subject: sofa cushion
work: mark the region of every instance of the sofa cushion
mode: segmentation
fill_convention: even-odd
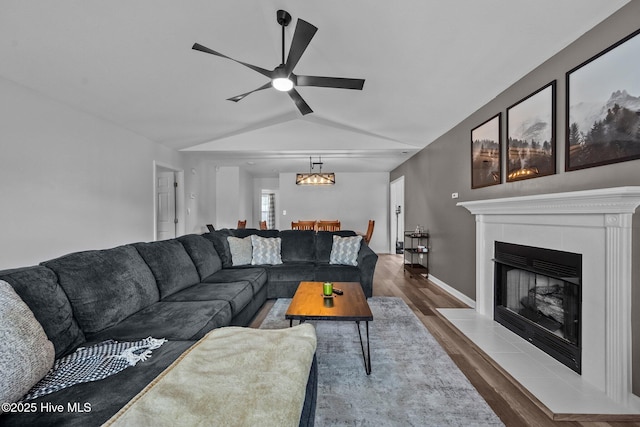
[[[255,235],[251,235],[252,253],[252,258],[251,265],[275,265],[282,264],[281,253],[281,238],[277,237],[273,238],[266,238]]]
[[[221,229],[213,232],[203,234],[202,236],[212,242],[216,251],[221,259],[223,269],[224,268],[228,268],[232,266],[232,262],[230,249],[228,244],[227,237],[232,235],[229,229]]]
[[[319,231],[316,236],[316,256],[315,261],[322,263],[329,263],[330,256],[333,245],[333,236],[335,235],[345,237],[351,236],[355,236],[357,234],[353,231],[349,230],[341,230],[339,231],[330,232],[328,231]]]
[[[281,282],[287,282],[314,281],[314,270],[315,264],[307,262],[292,262],[274,266],[268,269],[268,275],[270,286],[274,283]]]
[[[112,326],[138,311],[159,300],[159,292],[152,272],[135,248],[129,245],[109,249],[78,252],[42,263],[58,275],[58,280],[68,297],[78,324],[85,334],[94,333]]]
[[[166,240],[147,243],[137,243],[133,245],[138,251],[151,270],[156,280],[160,293],[160,298],[162,299],[180,290],[193,285],[200,281],[200,277],[194,264],[184,247],[177,239]]]
[[[358,264],[357,260],[362,238],[362,236],[343,237],[333,235],[333,244],[330,256],[329,264],[335,264],[357,266]]]
[[[358,267],[343,265],[317,264],[314,273],[314,281],[318,281],[323,282],[327,281],[334,282],[361,282],[360,270]]]
[[[249,304],[253,297],[253,289],[249,281],[239,281],[238,282],[222,283],[201,283],[182,290],[168,297],[165,301],[196,301],[219,300],[227,301],[231,306],[232,312],[232,316],[236,316],[241,310]]]
[[[164,338],[168,340],[194,340],[202,338],[206,333],[215,328],[229,325],[232,317],[230,304],[226,301],[220,300],[212,301],[182,301],[174,302],[160,301],[134,314],[108,329],[99,332],[93,335],[86,336],[95,343],[107,339],[113,339],[119,341],[134,341],[151,336],[155,338]]]
[[[191,258],[201,278],[209,276],[222,268],[222,262],[211,241],[199,235],[193,234],[189,234],[178,238]]]
[[[240,238],[229,236],[227,238],[231,254],[232,262],[232,266],[240,266],[247,265],[251,264],[252,260],[252,250],[251,235],[244,238]]]
[[[282,240],[281,247],[281,256],[283,262],[313,262],[315,259],[315,231],[311,230],[284,230],[279,232]]]
[[[252,235],[256,235],[262,237],[268,238],[275,237],[279,237],[279,231],[274,229],[266,230],[261,230],[253,228],[246,228],[244,229],[236,229],[230,230],[231,234],[235,237],[243,238]]]
[[[35,266],[16,269],[0,271],[0,279],[10,283],[20,297],[29,307],[55,347],[55,357],[59,358],[73,351],[76,347],[85,342],[85,337],[73,316],[73,311],[67,296],[58,283],[56,274],[51,270],[43,266]]]
[[[204,279],[203,282],[210,283],[221,283],[242,281],[245,280],[250,282],[252,286],[254,294],[255,295],[265,286],[268,279],[267,272],[264,268],[254,267],[248,267],[244,268],[239,268],[223,269]]]
[[[54,346],[28,306],[18,295],[10,284],[0,279],[0,366],[2,366],[2,375],[0,375],[0,403],[16,402],[34,386],[53,366],[55,353]]]

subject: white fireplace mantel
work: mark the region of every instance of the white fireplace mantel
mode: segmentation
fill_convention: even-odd
[[[632,398],[631,385],[632,352],[631,325],[632,215],[640,204],[640,187],[633,186],[473,201],[457,203],[476,216],[476,312],[492,319],[494,302],[493,263],[494,241],[500,241],[572,252],[582,254],[583,271],[582,292],[582,378],[605,393],[614,401],[624,405]]]
[[[632,187],[621,187],[548,194],[462,202],[456,205],[466,207],[473,215],[532,214],[617,214],[622,213],[633,214],[640,201],[640,187],[634,186]]]

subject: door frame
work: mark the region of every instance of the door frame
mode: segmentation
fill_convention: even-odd
[[[390,182],[389,214],[390,222],[389,232],[390,252],[392,254],[396,254],[396,239],[404,240],[404,223],[406,210],[404,200],[404,176],[400,176],[400,177]],[[401,211],[400,216],[396,217],[396,208],[399,204],[401,207]],[[400,227],[396,226],[399,222]],[[396,229],[398,235],[396,238]],[[397,223],[396,222],[396,218],[398,218]]]
[[[175,197],[176,203],[176,213],[178,220],[176,227],[176,237],[180,236],[185,234],[186,224],[185,196],[184,177],[184,170],[177,168],[165,163],[153,160],[153,167],[152,178],[153,182],[152,189],[153,192],[152,197],[153,203],[152,208],[153,240],[156,241],[158,237],[157,234],[157,176],[159,171],[170,171],[174,172],[177,184]]]

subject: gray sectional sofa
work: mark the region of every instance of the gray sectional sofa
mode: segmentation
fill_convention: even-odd
[[[260,230],[221,230],[203,235],[188,235],[170,240],[147,243],[135,243],[110,249],[77,252],[44,262],[37,266],[0,271],[0,280],[7,281],[32,312],[53,345],[56,359],[72,353],[75,349],[108,340],[136,341],[150,336],[169,340],[146,361],[100,381],[79,384],[32,401],[66,405],[70,402],[91,402],[91,411],[82,413],[60,412],[3,413],[0,417],[0,425],[14,426],[33,425],[99,425],[105,422],[193,344],[213,329],[228,325],[246,326],[268,298],[292,297],[300,281],[360,281],[368,298],[372,295],[372,283],[377,256],[363,241],[359,251],[357,266],[329,264],[333,235],[354,236],[353,232],[329,232]],[[282,265],[253,265],[234,267],[227,237],[246,237],[253,234],[269,237],[280,237]],[[313,425],[317,374],[314,360],[307,387],[307,392],[300,425]],[[0,349],[5,354],[12,349]]]

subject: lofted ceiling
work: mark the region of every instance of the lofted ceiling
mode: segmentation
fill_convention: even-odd
[[[316,1],[282,0],[55,0],[0,0],[0,76],[174,149],[193,152],[220,165],[238,165],[255,175],[268,176],[283,172],[300,172],[309,166],[309,156],[322,156],[326,171],[390,171],[625,4],[630,0],[402,0],[395,2],[379,0],[332,0]],[[302,117],[287,94],[268,89],[251,94],[236,104],[225,99],[258,88],[268,81],[264,76],[230,60],[192,50],[195,41],[235,59],[271,70],[281,62],[281,28],[276,21],[276,10],[285,8],[294,18],[286,30],[286,51],[299,17],[319,28],[294,71],[299,74],[367,79],[362,91],[307,87],[297,89],[315,112]]]

